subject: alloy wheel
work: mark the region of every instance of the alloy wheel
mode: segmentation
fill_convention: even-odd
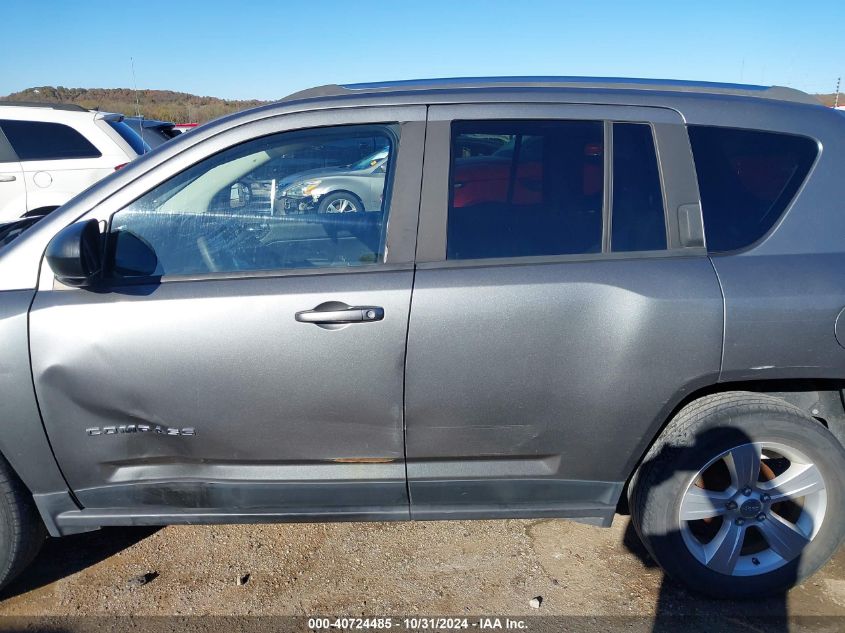
[[[827,498],[824,479],[816,465],[800,451],[780,443],[770,442],[755,442],[737,446],[724,452],[708,463],[692,478],[683,496],[680,508],[681,533],[685,544],[694,557],[713,571],[734,576],[751,576],[771,572],[798,558],[818,532],[824,520],[827,504]]]
[[[344,198],[338,198],[340,199],[334,200],[327,205],[325,209],[326,213],[338,213],[357,212],[358,210],[357,205],[351,200]]]

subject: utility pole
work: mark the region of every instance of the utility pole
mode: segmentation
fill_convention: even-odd
[[[837,108],[839,104],[840,85],[841,77],[838,77],[837,80],[836,88],[836,92],[834,104],[834,108]]]

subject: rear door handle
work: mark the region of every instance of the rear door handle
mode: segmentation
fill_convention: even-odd
[[[16,176],[14,175],[3,174],[1,175],[0,176],[0,182],[12,182],[16,180]]]
[[[345,324],[350,323],[380,321],[384,318],[384,309],[380,307],[370,306],[360,306],[341,309],[299,311],[295,315],[295,320],[299,322],[318,324]]]

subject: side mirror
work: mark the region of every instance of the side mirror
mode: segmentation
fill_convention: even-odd
[[[85,222],[71,224],[55,235],[48,245],[46,251],[46,258],[57,279],[65,285],[77,287],[86,287],[92,285],[101,274],[103,259],[98,220],[92,219]]]

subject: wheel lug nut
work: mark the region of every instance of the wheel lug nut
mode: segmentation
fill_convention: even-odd
[[[771,498],[769,494],[763,493],[760,498],[762,500],[760,501],[766,502],[770,501]]]
[[[750,487],[746,487],[742,490],[742,494],[745,496],[750,496],[752,492],[752,490]]]
[[[737,504],[735,501],[731,500],[726,505],[727,509],[731,510],[735,510],[737,508]]]
[[[734,521],[737,526],[741,526],[744,525],[745,521],[743,518],[738,518]]]
[[[766,519],[766,515],[763,513],[761,513],[756,516],[757,520],[761,522],[765,520]]]

